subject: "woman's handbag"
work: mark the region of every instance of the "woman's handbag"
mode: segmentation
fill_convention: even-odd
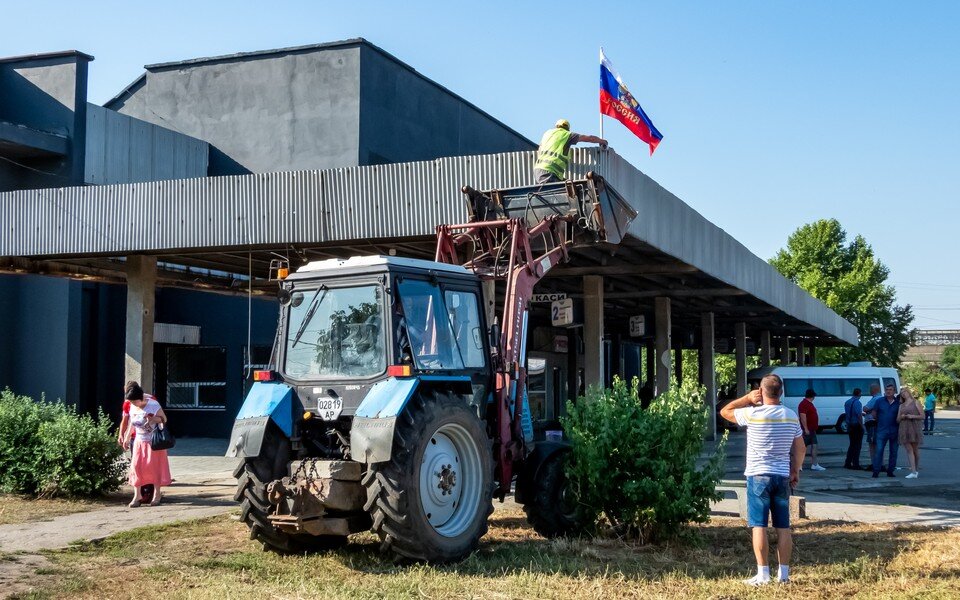
[[[166,424],[160,423],[154,431],[153,431],[151,439],[151,448],[153,451],[166,450],[175,447],[175,440]]]

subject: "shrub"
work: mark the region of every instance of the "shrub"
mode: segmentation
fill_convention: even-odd
[[[60,412],[55,419],[41,424],[38,434],[40,441],[40,491],[45,495],[89,496],[117,490],[123,482],[126,469],[121,459],[123,452],[110,431],[111,423],[101,409],[96,419],[87,414],[79,415],[70,407]]]
[[[709,518],[711,502],[721,497],[715,489],[723,474],[725,437],[715,455],[699,470],[697,466],[707,425],[708,408],[703,404],[703,390],[687,386],[658,396],[644,411],[638,397],[639,382],[634,378],[632,386],[616,377],[611,389],[593,388],[575,404],[569,403],[563,425],[573,447],[566,472],[580,505],[582,519],[588,523],[597,523],[604,517],[618,534],[637,536],[644,540],[660,539],[675,536],[688,522],[706,522]]]
[[[40,441],[38,435],[41,424],[53,420],[63,405],[46,403],[43,399],[38,403],[28,397],[16,395],[7,388],[0,393],[0,492],[33,494],[39,489],[38,469],[39,449]]]
[[[111,434],[109,421],[101,412],[96,420],[87,415],[78,415],[74,409],[60,402],[50,403],[42,399],[38,402],[26,396],[18,396],[7,389],[0,393],[0,491],[10,493],[56,495],[96,495],[116,490],[122,481],[123,470],[122,451]]]

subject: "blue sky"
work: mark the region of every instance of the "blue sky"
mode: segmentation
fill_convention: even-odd
[[[144,64],[363,36],[533,139],[560,116],[570,119],[576,131],[598,133],[598,52],[600,45],[665,137],[654,157],[649,157],[645,146],[617,122],[605,118],[605,135],[622,155],[765,259],[773,255],[797,226],[821,218],[836,217],[851,235],[863,234],[890,269],[900,302],[914,304],[919,328],[960,328],[960,274],[956,246],[960,228],[960,111],[960,2],[667,2],[593,3],[315,2],[232,3],[167,1],[162,3],[13,3],[4,7],[0,56],[76,48],[96,56],[90,71],[90,101],[103,103],[140,74]]]

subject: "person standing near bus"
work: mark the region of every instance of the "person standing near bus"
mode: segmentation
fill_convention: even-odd
[[[909,387],[905,386],[900,389],[900,406],[897,419],[899,426],[899,444],[905,448],[911,471],[905,478],[914,479],[918,478],[919,462],[919,448],[923,442],[920,422],[923,418],[923,407],[913,394]]]
[[[900,405],[896,389],[892,383],[885,386],[885,395],[874,404],[872,410],[877,422],[877,447],[872,464],[873,477],[877,478],[883,466],[882,461],[885,448],[889,443],[889,457],[886,470],[888,477],[895,477],[895,472],[899,447],[899,428],[898,417]]]
[[[863,410],[860,398],[861,396],[861,388],[854,388],[852,397],[846,401],[844,406],[847,431],[849,442],[845,461],[844,468],[848,469],[861,470],[860,459],[864,432],[863,421]]]
[[[874,407],[879,400],[883,398],[881,391],[881,386],[877,383],[873,383],[870,387],[871,398],[863,408],[864,422],[864,430],[868,445],[870,462],[872,463],[872,459],[876,451],[876,443],[877,423],[875,415],[873,411]],[[867,470],[871,469],[872,465],[867,467]]]
[[[812,464],[810,468],[814,471],[824,471],[827,469],[821,466],[818,461],[817,443],[818,445],[817,434],[819,423],[819,418],[817,410],[813,402],[816,395],[814,389],[807,389],[803,400],[799,403],[798,410],[800,423],[803,433],[803,441],[806,447],[810,448]]]

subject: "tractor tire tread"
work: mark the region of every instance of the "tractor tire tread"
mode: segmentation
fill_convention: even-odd
[[[391,460],[373,465],[363,480],[368,496],[365,508],[371,516],[374,531],[381,540],[381,551],[392,554],[401,562],[409,561],[443,563],[461,560],[472,552],[488,529],[488,517],[493,512],[492,495],[492,481],[482,497],[481,507],[482,521],[471,533],[465,544],[447,551],[418,538],[416,517],[411,513],[422,510],[416,503],[419,495],[401,487],[407,476],[415,471],[414,464],[417,451],[414,442],[424,436],[422,429],[437,418],[441,411],[464,406],[462,400],[445,392],[429,391],[413,397],[396,425]],[[481,452],[492,458],[492,444],[481,421],[476,420],[483,438]]]

